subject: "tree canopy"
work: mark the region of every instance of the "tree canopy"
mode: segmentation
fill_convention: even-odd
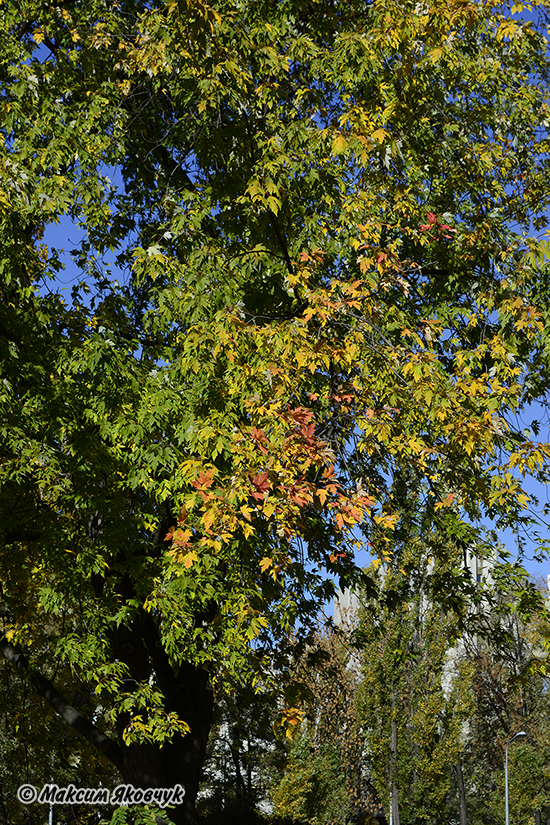
[[[384,562],[414,526],[432,555],[476,542],[483,553],[482,517],[517,523],[526,502],[520,475],[544,472],[549,447],[513,427],[513,413],[546,392],[548,381],[546,227],[548,203],[548,48],[543,5],[527,17],[496,2],[363,0],[188,2],[7,0],[0,26],[0,317],[2,436],[0,471],[2,653],[64,718],[102,751],[134,786],[184,784],[187,799],[174,821],[191,822],[215,695],[234,682],[273,677],[291,628],[307,641],[311,618],[340,581],[376,588],[375,577],[355,563],[357,544],[370,541]],[[68,296],[58,283],[64,255],[44,243],[44,229],[62,219],[79,228],[82,242],[67,246],[80,273]],[[432,593],[457,605],[469,581],[459,564],[433,582]],[[89,691],[80,706],[75,684]]]

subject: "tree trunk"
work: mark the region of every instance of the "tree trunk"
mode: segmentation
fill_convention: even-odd
[[[399,794],[397,774],[397,723],[395,717],[395,690],[392,682],[392,687],[391,702],[392,706],[391,727],[390,758],[390,797],[392,825],[400,825],[399,798]]]
[[[195,804],[213,715],[213,694],[209,684],[209,674],[204,670],[184,661],[177,670],[172,667],[160,642],[158,631],[152,618],[145,613],[131,628],[118,627],[113,636],[113,654],[128,665],[132,678],[139,682],[151,675],[149,661],[152,660],[155,675],[165,699],[164,705],[167,712],[173,712],[190,727],[190,732],[186,736],[175,735],[171,741],[163,746],[148,743],[123,746],[123,758],[122,773],[125,782],[141,788],[156,787],[170,788],[180,784],[185,790],[185,796],[182,804],[168,811],[167,816],[177,825],[191,825],[194,821]],[[120,740],[128,720],[121,717],[117,724]]]
[[[182,685],[180,705],[187,704],[186,708],[169,707],[168,710],[175,710],[181,718],[189,724],[190,732],[185,736],[175,735],[171,742],[161,747],[154,744],[136,744],[123,747],[123,778],[126,783],[131,784],[136,788],[149,788],[153,787],[171,788],[179,784],[184,788],[185,794],[182,804],[168,810],[166,816],[177,825],[192,825],[195,820],[195,806],[210,728],[213,706],[213,696],[207,685],[207,674],[186,664],[187,677]]]
[[[457,762],[455,769],[457,780],[459,807],[459,819],[460,825],[468,825],[467,803],[462,768],[460,757],[459,755],[457,758]]]

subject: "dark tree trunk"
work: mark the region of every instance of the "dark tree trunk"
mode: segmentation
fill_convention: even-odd
[[[113,633],[112,648],[115,656],[127,664],[132,678],[139,682],[149,677],[152,663],[156,679],[165,699],[165,711],[174,713],[189,726],[190,732],[186,736],[175,735],[170,742],[161,747],[153,744],[138,744],[122,747],[123,759],[122,773],[125,782],[141,788],[156,787],[170,788],[180,784],[185,790],[185,796],[182,804],[169,811],[169,818],[178,825],[191,825],[194,821],[195,804],[213,715],[213,696],[207,671],[184,662],[177,668],[172,667],[161,644],[156,624],[148,614],[143,614],[131,628],[119,628]],[[118,724],[120,737],[127,723],[128,719],[120,718]]]
[[[467,804],[464,781],[460,756],[458,756],[455,769],[457,780],[459,807],[459,819],[460,825],[468,825]]]
[[[171,788],[179,784],[186,790],[182,804],[167,810],[166,817],[177,825],[192,825],[195,820],[195,807],[210,725],[205,724],[206,718],[211,719],[212,711],[212,697],[209,691],[203,697],[202,709],[198,709],[203,718],[187,719],[192,731],[184,737],[176,735],[172,741],[161,748],[151,744],[135,744],[123,748],[123,778],[125,783],[131,784],[136,788]]]

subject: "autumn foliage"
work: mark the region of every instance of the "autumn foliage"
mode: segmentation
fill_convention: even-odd
[[[62,688],[75,680],[92,695],[81,729],[133,783],[186,784],[186,807],[175,820],[191,822],[215,694],[240,680],[274,679],[292,627],[306,645],[313,616],[340,582],[377,587],[372,572],[362,570],[356,550],[375,547],[379,564],[390,559],[411,489],[415,491],[418,522],[434,524],[453,547],[485,542],[482,518],[514,526],[525,514],[524,474],[544,476],[549,449],[543,438],[515,426],[515,413],[546,393],[548,381],[547,203],[548,60],[544,5],[529,18],[489,0],[481,2],[269,2],[94,0],[84,4],[7,1],[0,27],[0,301],[2,446],[0,457],[0,516],[3,655],[28,673],[38,663]],[[57,222],[73,262],[49,238]]]

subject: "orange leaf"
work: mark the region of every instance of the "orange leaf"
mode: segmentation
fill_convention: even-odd
[[[214,471],[211,469],[204,473],[201,471],[197,477],[192,483],[193,487],[197,489],[202,488],[207,488],[211,486],[213,482]]]

